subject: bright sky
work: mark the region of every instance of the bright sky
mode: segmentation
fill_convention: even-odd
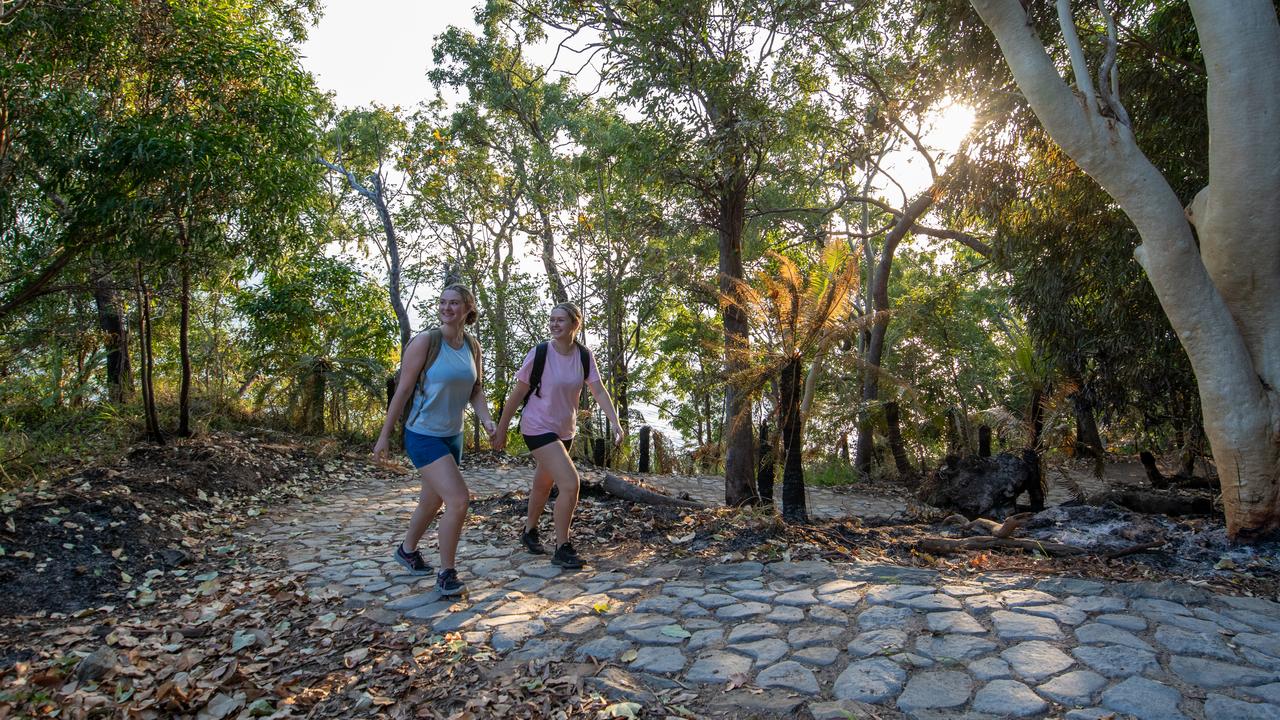
[[[425,74],[430,66],[433,39],[451,25],[474,27],[472,3],[431,0],[332,0],[325,5],[324,15],[303,46],[304,64],[316,77],[320,87],[333,92],[338,105],[346,107],[364,105],[374,101],[384,105],[399,105],[407,109],[433,95],[433,89]]]

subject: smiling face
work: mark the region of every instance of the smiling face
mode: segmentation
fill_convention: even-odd
[[[438,307],[438,315],[441,324],[461,326],[470,309],[460,293],[455,290],[447,289],[441,295]]]
[[[552,339],[566,341],[572,341],[578,329],[578,324],[566,310],[562,308],[556,308],[552,310],[549,319],[549,329]]]

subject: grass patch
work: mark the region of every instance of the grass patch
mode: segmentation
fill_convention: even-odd
[[[858,483],[860,479],[852,464],[837,457],[826,457],[805,467],[805,476],[806,484],[825,487],[846,486]],[[779,471],[779,482],[781,477]]]

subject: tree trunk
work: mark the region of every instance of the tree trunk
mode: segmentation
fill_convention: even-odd
[[[1093,406],[1083,390],[1072,395],[1073,412],[1077,429],[1075,445],[1075,452],[1077,456],[1101,460],[1105,454],[1104,445],[1098,429]]]
[[[648,424],[640,427],[638,472],[643,473],[649,473],[651,465],[651,428]]]
[[[327,360],[318,357],[313,363],[310,375],[308,379],[307,395],[304,405],[304,419],[306,431],[314,435],[320,435],[324,433],[325,427],[325,414],[326,380]]]
[[[1195,473],[1195,464],[1201,452],[1200,443],[1203,437],[1203,433],[1198,426],[1192,425],[1187,432],[1182,433],[1182,440],[1179,444],[1180,452],[1180,465],[1179,474],[1186,477],[1193,477]]]
[[[1027,447],[1038,453],[1040,452],[1041,439],[1043,432],[1043,417],[1044,413],[1043,402],[1046,391],[1037,389],[1032,392],[1032,396],[1029,411],[1030,440]]]
[[[628,368],[626,362],[626,343],[623,329],[625,305],[617,295],[616,283],[610,279],[608,295],[606,302],[607,314],[606,318],[610,393],[625,436],[629,436],[629,411]]]
[[[1280,134],[1275,132],[1275,118],[1280,116],[1280,27],[1272,0],[1190,0],[1208,75],[1209,184],[1185,210],[1167,181],[1139,149],[1128,126],[1099,111],[1086,71],[1076,72],[1084,100],[1063,82],[1018,0],[970,0],[986,24],[992,29],[1017,83],[1048,133],[1084,171],[1096,180],[1134,222],[1143,243],[1134,251],[1190,360],[1197,379],[1207,437],[1218,468],[1229,537],[1242,540],[1256,540],[1280,529],[1280,376],[1280,250],[1274,240],[1280,220]],[[1076,51],[1077,66],[1084,65],[1084,53]]]
[[[761,422],[759,433],[758,464],[756,478],[757,491],[761,505],[772,508],[774,501],[775,467],[776,461],[768,420],[766,419]]]
[[[140,261],[137,266],[137,290],[140,380],[144,414],[145,434],[148,439],[159,444],[164,444],[164,437],[160,430],[154,395],[151,328],[150,317],[150,292],[145,282]]]
[[[748,180],[739,166],[719,187],[718,227],[719,249],[719,288],[722,298],[722,317],[725,345],[725,410],[723,430],[725,441],[725,481],[726,505],[739,506],[755,501],[753,428],[751,422],[751,397],[741,386],[741,375],[748,363],[749,335],[748,319],[742,302],[740,286],[744,277],[742,250]]]
[[[910,229],[934,202],[934,187],[914,199],[905,209],[901,217],[886,237],[872,280],[872,294],[875,314],[866,353],[862,398],[865,412],[860,419],[855,464],[856,469],[865,475],[870,473],[873,429],[870,408],[878,401],[879,373],[884,353],[889,317],[889,305],[888,284],[894,255],[897,247]]]
[[[190,314],[190,257],[191,243],[189,226],[179,221],[179,236],[181,248],[180,265],[180,299],[179,349],[180,359],[179,422],[177,433],[179,437],[187,437],[191,436],[190,423],[190,399],[191,365],[189,342]]]
[[[411,323],[401,295],[402,267],[398,239],[390,213],[385,200],[383,183],[380,173],[375,173],[372,177],[373,190],[371,198],[383,227],[388,251],[388,288],[389,296],[396,318],[399,331],[401,352],[407,347],[412,337]]]
[[[1140,452],[1139,458],[1147,477],[1148,481],[1154,488],[1163,489],[1168,487],[1169,481],[1158,468],[1154,455],[1150,452],[1145,450]]]
[[[887,428],[887,437],[899,476],[905,481],[912,482],[916,479],[916,472],[909,459],[900,429],[899,407],[897,401],[889,401],[884,404],[885,417]]]
[[[780,427],[782,438],[784,462],[783,466],[782,517],[787,523],[808,523],[802,460],[802,421],[800,406],[803,389],[802,361],[796,355],[782,369],[780,384]]]
[[[979,457],[990,457],[992,452],[991,443],[991,428],[984,424],[979,426],[978,431],[978,436],[979,446],[978,453]]]
[[[131,392],[132,382],[129,352],[128,327],[119,298],[109,276],[104,275],[95,280],[94,297],[100,330],[103,334],[103,342],[107,353],[106,362],[108,397],[110,402],[119,404],[127,401]]]
[[[556,303],[568,302],[567,292],[555,258],[555,239],[550,214],[546,208],[539,204],[538,209],[542,227],[542,241],[541,256],[544,268],[547,274],[551,295]]]

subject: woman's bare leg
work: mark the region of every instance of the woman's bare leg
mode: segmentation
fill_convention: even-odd
[[[444,511],[437,524],[438,542],[442,569],[455,568],[456,552],[469,503],[469,491],[452,455],[445,455],[421,469],[424,484],[432,493],[443,501]]]
[[[421,538],[438,512],[443,503],[443,498],[428,485],[425,474],[425,467],[420,471],[421,487],[417,506],[412,516],[402,544],[405,551],[411,553],[415,550]]]
[[[525,530],[536,528],[541,515],[544,510],[554,483],[554,478],[541,462],[537,462],[536,468],[529,494],[527,516]]]
[[[533,451],[540,472],[545,472],[559,489],[553,516],[555,528],[556,549],[567,542],[573,515],[577,504],[579,493],[579,477],[576,469],[568,455],[563,443],[557,441],[543,446]],[[551,490],[548,484],[547,493]]]

